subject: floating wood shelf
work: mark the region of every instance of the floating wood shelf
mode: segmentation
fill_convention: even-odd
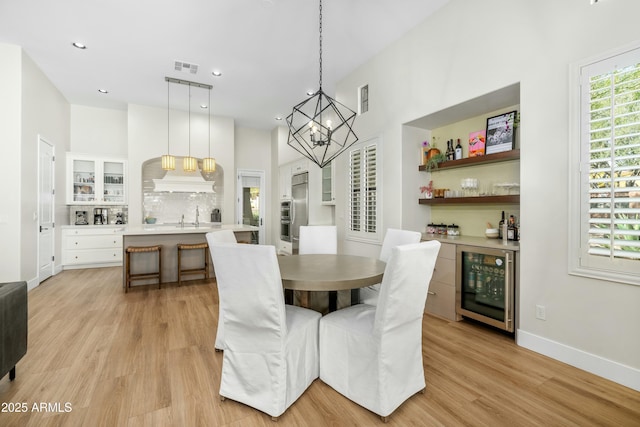
[[[432,169],[431,172],[437,172],[442,170],[479,165],[520,159],[520,150],[517,149],[507,151],[476,157],[472,157],[456,160],[451,160],[440,163],[437,168]],[[421,171],[426,171],[426,167],[420,164],[419,169]]]
[[[435,198],[430,199],[420,198],[418,203],[424,205],[469,204],[520,204],[520,195],[502,195],[500,196],[470,197]]]

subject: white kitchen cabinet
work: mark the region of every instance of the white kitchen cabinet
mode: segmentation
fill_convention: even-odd
[[[291,166],[287,164],[287,165],[280,166],[279,170],[280,186],[279,191],[280,189],[280,198],[283,200],[287,200],[291,199]]]
[[[454,321],[456,320],[455,305],[455,288],[456,248],[456,244],[441,243],[441,247],[436,262],[429,288],[428,295],[424,311]]]
[[[335,205],[335,173],[334,162],[332,161],[322,169],[322,176],[321,180],[322,184],[322,197],[321,201],[323,205]]]
[[[126,184],[126,171],[127,163],[124,159],[105,158],[71,153],[67,153],[67,204],[72,205],[122,205],[127,203]]]
[[[291,179],[293,175],[304,172],[307,172],[309,167],[309,162],[307,158],[288,163],[283,165],[279,167],[280,187],[280,198],[284,200],[291,199]]]
[[[62,233],[62,264],[65,269],[116,266],[122,265],[122,239],[123,227],[89,227],[85,228],[80,227],[75,227],[63,228]]]
[[[298,160],[291,163],[291,176],[295,175],[299,173],[306,172],[309,170],[309,160],[305,158]]]
[[[281,255],[292,255],[293,251],[291,242],[280,240],[278,246],[278,254]]]

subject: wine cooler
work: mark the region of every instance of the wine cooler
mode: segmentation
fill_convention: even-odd
[[[516,261],[515,250],[485,248],[461,245],[457,245],[456,294],[456,315],[467,317],[510,332],[515,330],[514,303],[515,299]]]

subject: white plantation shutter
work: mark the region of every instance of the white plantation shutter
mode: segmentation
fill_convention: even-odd
[[[580,267],[626,275],[632,283],[640,283],[640,48],[584,66],[581,71],[581,216]]]
[[[362,184],[363,166],[362,161],[362,150],[354,150],[350,152],[350,186],[349,190],[350,200],[349,206],[350,230],[356,232],[360,232],[362,229]]]
[[[349,159],[348,224],[348,234],[353,237],[368,239],[378,238],[378,212],[379,208],[378,199],[379,192],[378,185],[378,146],[377,142],[363,144],[349,152]]]

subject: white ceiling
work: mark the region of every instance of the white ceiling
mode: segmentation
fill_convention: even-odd
[[[275,121],[276,116],[287,117],[294,105],[303,100],[307,90],[317,90],[319,65],[318,0],[83,0],[0,0],[0,41],[21,46],[70,103],[103,108],[126,109],[127,104],[167,107],[167,76],[213,85],[212,96],[212,114],[233,117],[238,125],[259,129],[269,129],[287,123]],[[323,90],[331,96],[335,96],[335,83],[425,19],[449,0],[323,0]],[[174,71],[174,60],[198,64],[199,70],[196,75]],[[88,49],[80,51],[71,45],[76,41],[84,43]],[[224,73],[221,77],[211,76],[214,69]],[[108,89],[108,94],[97,93],[100,88]]]

